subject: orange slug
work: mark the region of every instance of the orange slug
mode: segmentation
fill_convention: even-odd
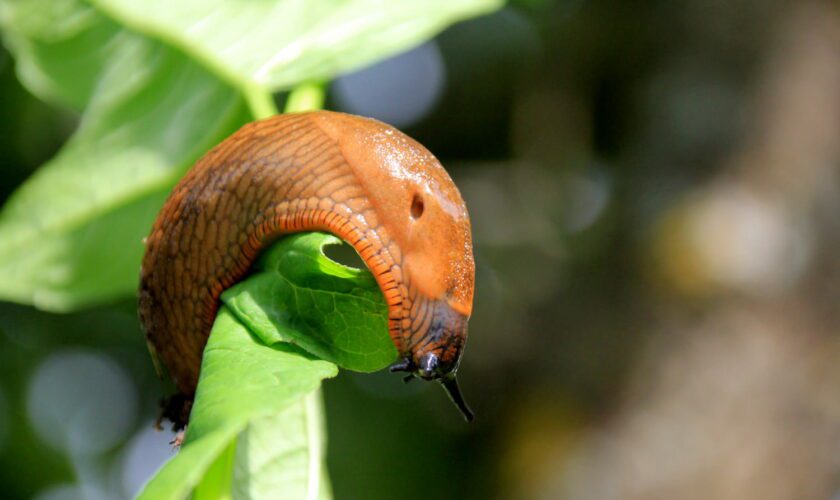
[[[395,128],[374,120],[340,113],[320,111],[280,115],[246,125],[203,156],[177,185],[162,208],[145,243],[139,292],[139,314],[152,355],[163,363],[181,394],[177,397],[188,412],[197,385],[202,354],[218,308],[221,292],[243,278],[261,251],[279,237],[289,233],[320,230],[332,233],[351,244],[372,272],[388,304],[389,334],[402,359],[390,369],[441,383],[468,421],[473,418],[459,391],[455,376],[467,336],[467,324],[472,308],[475,272],[469,215],[461,195],[444,168],[427,149]],[[176,425],[185,424],[186,416],[172,418]]]

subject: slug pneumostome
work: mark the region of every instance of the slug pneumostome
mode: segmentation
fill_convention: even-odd
[[[402,359],[390,368],[425,379],[440,381],[468,420],[472,417],[458,390],[455,374],[467,336],[467,322],[473,306],[474,264],[469,217],[463,199],[446,171],[430,152],[403,133],[379,121],[338,113],[321,111],[281,115],[246,125],[201,158],[174,189],[157,218],[146,241],[139,291],[139,313],[152,354],[162,361],[181,394],[185,415],[174,417],[175,424],[185,424],[198,379],[202,353],[214,321],[221,292],[243,278],[262,249],[284,234],[320,230],[331,232],[351,244],[375,276],[388,304],[389,333]]]

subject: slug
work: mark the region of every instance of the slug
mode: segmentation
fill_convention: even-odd
[[[440,163],[427,149],[395,128],[374,120],[340,113],[322,111],[280,115],[246,125],[203,156],[176,186],[160,212],[146,241],[139,290],[139,315],[153,357],[162,362],[180,392],[169,403],[184,406],[164,412],[179,427],[185,426],[198,380],[202,355],[224,290],[243,278],[261,251],[282,235],[305,231],[328,231],[349,242],[372,272],[388,304],[388,332],[401,358],[390,371],[406,371],[410,377],[439,381],[468,422],[474,417],[461,395],[455,376],[467,337],[467,325],[472,309],[475,270],[468,212],[459,191]]]

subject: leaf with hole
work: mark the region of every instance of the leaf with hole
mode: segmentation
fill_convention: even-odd
[[[197,498],[214,498],[230,492],[249,498],[330,498],[323,468],[324,447],[323,416],[318,389],[322,380],[337,375],[337,365],[320,357],[319,353],[345,368],[370,370],[383,367],[397,356],[387,332],[385,302],[370,272],[346,267],[330,260],[323,253],[323,246],[339,242],[335,237],[320,232],[289,236],[274,244],[260,261],[254,274],[225,293],[225,303],[218,315],[204,352],[199,383],[184,446],[178,455],[168,462],[141,494],[142,499],[183,498],[195,489]],[[265,303],[267,311],[255,320],[247,316],[256,312],[251,306]],[[329,320],[317,320],[322,313]]]

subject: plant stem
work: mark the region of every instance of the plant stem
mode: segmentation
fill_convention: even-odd
[[[307,82],[299,85],[292,90],[287,100],[284,111],[286,113],[309,111],[323,109],[325,95],[324,84],[321,82]]]
[[[277,107],[274,102],[272,94],[264,89],[255,86],[244,89],[244,96],[251,112],[255,119],[262,119],[279,114]]]

